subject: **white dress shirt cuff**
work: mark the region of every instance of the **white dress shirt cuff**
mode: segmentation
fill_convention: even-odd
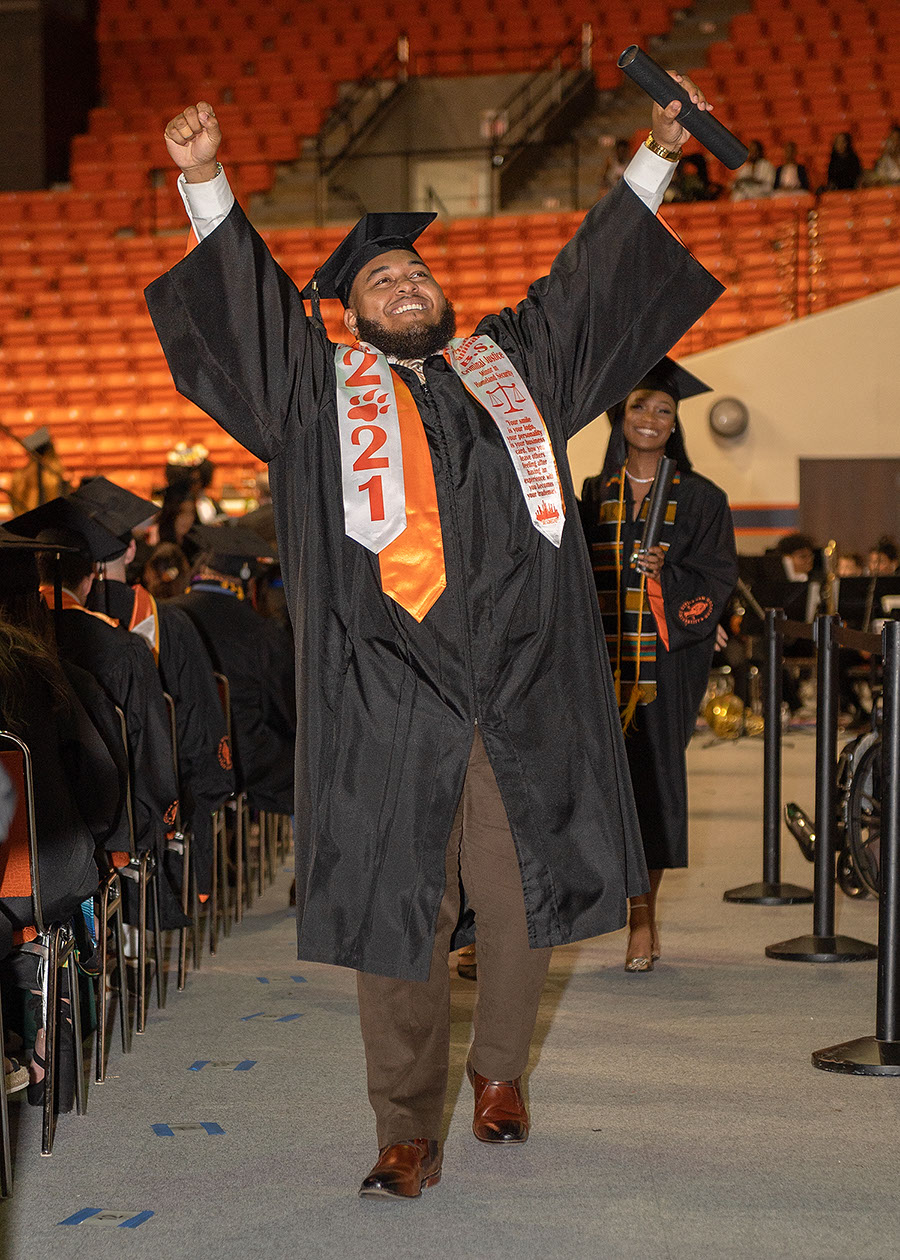
[[[183,173],[178,178],[178,188],[197,239],[201,241],[215,230],[227,216],[233,206],[235,198],[223,170],[211,180],[199,183],[188,183]]]
[[[652,213],[656,214],[662,203],[664,195],[674,174],[677,164],[654,153],[642,144],[630,161],[624,173],[623,177],[635,193],[645,203]]]

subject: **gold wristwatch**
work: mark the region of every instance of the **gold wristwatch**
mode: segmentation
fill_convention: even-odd
[[[676,162],[682,157],[682,150],[680,147],[676,149],[668,149],[654,139],[652,132],[648,135],[645,145],[649,150],[660,157],[672,162]]]

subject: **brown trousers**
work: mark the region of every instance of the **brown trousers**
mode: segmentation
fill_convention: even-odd
[[[423,983],[358,973],[359,1010],[366,1057],[369,1099],[375,1113],[379,1148],[413,1138],[439,1139],[449,1067],[450,1011],[449,944],[460,910],[460,878],[476,920],[478,987],[474,1016],[474,1037],[470,1057],[475,1071],[491,1080],[514,1080],[525,1071],[540,998],[552,950],[529,948],[521,875],[504,806],[479,733],[476,729],[463,790],[447,848],[446,887],[439,911],[429,979]]]

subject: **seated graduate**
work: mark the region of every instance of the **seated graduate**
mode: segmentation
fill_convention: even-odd
[[[231,699],[233,753],[238,789],[246,792],[251,808],[285,814],[293,813],[293,788],[295,723],[293,685],[293,652],[290,637],[277,621],[259,615],[247,597],[247,581],[266,567],[258,559],[271,557],[273,547],[240,523],[217,526],[195,526],[189,540],[199,549],[195,557],[196,572],[187,593],[167,604],[185,612],[197,629],[214,668],[228,679]]]
[[[116,840],[124,801],[119,769],[55,657],[47,610],[40,601],[33,543],[0,532],[0,727],[24,740],[31,752],[41,911],[45,923],[75,919],[83,963],[90,958],[91,946],[79,907],[99,886],[96,850]],[[11,1022],[24,1042],[29,1071],[29,1101],[41,1101],[44,1060],[39,955],[32,944],[36,936],[26,835],[17,829],[0,851],[0,917],[9,946],[16,946],[3,968]],[[71,1039],[64,1028],[60,1109],[70,1110],[74,1079],[71,1069]]]
[[[188,615],[172,603],[158,603],[142,584],[127,585],[126,573],[137,549],[133,532],[157,514],[157,506],[100,476],[83,483],[70,497],[96,521],[117,536],[126,551],[104,562],[86,600],[88,608],[115,618],[123,627],[147,640],[157,665],[163,689],[174,701],[179,773],[179,796],[182,826],[193,834],[199,893],[210,892],[212,853],[212,814],[234,791],[232,760],[224,716],[212,667],[200,636]]]
[[[13,520],[8,527],[15,532],[74,549],[61,555],[58,564],[61,581],[60,605],[57,610],[53,559],[48,552],[39,553],[40,594],[53,612],[59,657],[91,673],[125,717],[132,778],[134,845],[137,851],[151,850],[159,856],[164,852],[167,833],[174,820],[177,798],[168,719],[160,681],[148,643],[119,626],[115,619],[88,609],[86,603],[94,578],[94,565],[122,554],[122,541],[88,516],[71,498],[59,498]],[[181,926],[184,921],[175,894],[162,879],[160,885],[163,927]],[[132,907],[127,917],[134,922]]]

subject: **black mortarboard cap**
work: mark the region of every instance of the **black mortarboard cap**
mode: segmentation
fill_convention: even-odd
[[[667,356],[658,363],[634,388],[652,389],[662,391],[670,395],[677,404],[688,398],[710,391],[712,387],[707,384]]]
[[[34,554],[43,552],[78,553],[78,548],[46,542],[42,542],[10,533],[5,527],[0,527],[0,552],[26,552]]]
[[[302,291],[302,296],[316,303],[318,299],[338,299],[346,306],[353,283],[360,270],[369,262],[381,254],[396,249],[407,249],[417,254],[414,243],[418,237],[437,217],[433,212],[391,212],[365,214],[320,267]]]
[[[277,547],[264,539],[252,529],[239,521],[214,525],[195,524],[185,537],[182,545],[188,554],[193,550],[192,560],[196,562],[198,552],[206,553],[210,558],[211,567],[225,574],[244,579],[258,575],[264,571],[265,564],[277,555]]]
[[[42,426],[22,439],[22,443],[25,448],[34,454],[50,444],[52,440],[50,433],[46,426]]]
[[[665,392],[674,399],[676,406],[675,427],[666,446],[665,455],[676,460],[678,471],[684,473],[691,471],[692,465],[687,453],[681,423],[677,413],[678,404],[685,399],[710,391],[712,387],[708,385],[672,359],[667,356],[661,360],[629,391],[629,395],[637,389],[650,389]],[[624,461],[626,449],[622,426],[627,397],[610,409],[607,414],[613,427],[606,453],[602,475],[605,479],[618,471]]]
[[[127,545],[130,541],[132,530],[152,519],[160,512],[157,505],[108,480],[101,475],[84,481],[69,497],[93,521],[97,522]]]
[[[119,557],[125,551],[122,542],[118,537],[85,513],[71,497],[58,497],[11,520],[5,526],[13,533],[34,540],[43,530],[64,529],[77,533],[85,542],[85,552],[95,564]]]

